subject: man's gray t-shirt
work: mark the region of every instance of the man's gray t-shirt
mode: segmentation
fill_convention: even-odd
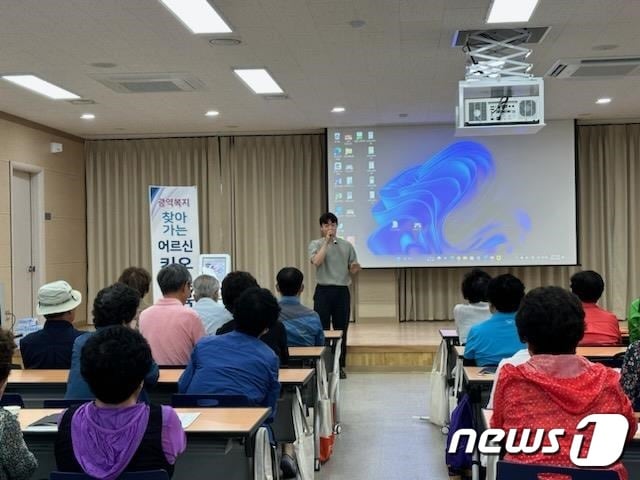
[[[351,278],[349,272],[349,267],[353,262],[357,262],[357,257],[353,245],[345,240],[336,237],[336,244],[330,242],[326,248],[326,255],[323,263],[316,268],[316,280],[319,285],[330,285],[349,286],[351,282]],[[309,258],[311,259],[320,249],[325,240],[322,238],[310,241],[309,248]]]

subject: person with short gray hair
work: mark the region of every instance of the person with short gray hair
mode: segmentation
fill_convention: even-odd
[[[196,342],[205,334],[203,325],[197,313],[184,305],[191,295],[192,280],[190,272],[184,265],[171,264],[162,268],[157,275],[157,281],[164,296],[156,300],[155,304],[141,312],[139,323],[140,332],[149,343],[154,360],[161,366],[186,365]]]
[[[217,329],[227,322],[233,319],[232,314],[220,303],[218,303],[220,291],[220,282],[216,277],[204,274],[196,278],[193,283],[193,294],[196,301],[193,307],[199,316],[204,326],[207,335],[215,335]]]

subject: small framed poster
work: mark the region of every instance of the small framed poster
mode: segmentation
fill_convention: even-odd
[[[221,282],[224,278],[231,270],[231,257],[227,254],[200,254],[200,274],[205,274],[213,276]]]

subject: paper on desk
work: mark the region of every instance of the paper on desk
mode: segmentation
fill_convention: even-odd
[[[185,429],[191,425],[197,418],[200,414],[200,412],[191,412],[187,413],[181,412],[178,415],[182,425],[183,429]]]
[[[31,432],[56,432],[58,428],[58,419],[61,414],[57,413],[55,414],[51,414],[44,417],[29,425],[25,430]]]

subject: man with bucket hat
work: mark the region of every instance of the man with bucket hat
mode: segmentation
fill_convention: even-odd
[[[84,333],[74,328],[75,310],[82,302],[81,292],[73,289],[66,281],[59,280],[43,285],[38,292],[37,314],[45,316],[46,321],[42,330],[29,334],[20,341],[20,347],[24,368],[31,369],[70,369],[72,350],[75,339]]]

